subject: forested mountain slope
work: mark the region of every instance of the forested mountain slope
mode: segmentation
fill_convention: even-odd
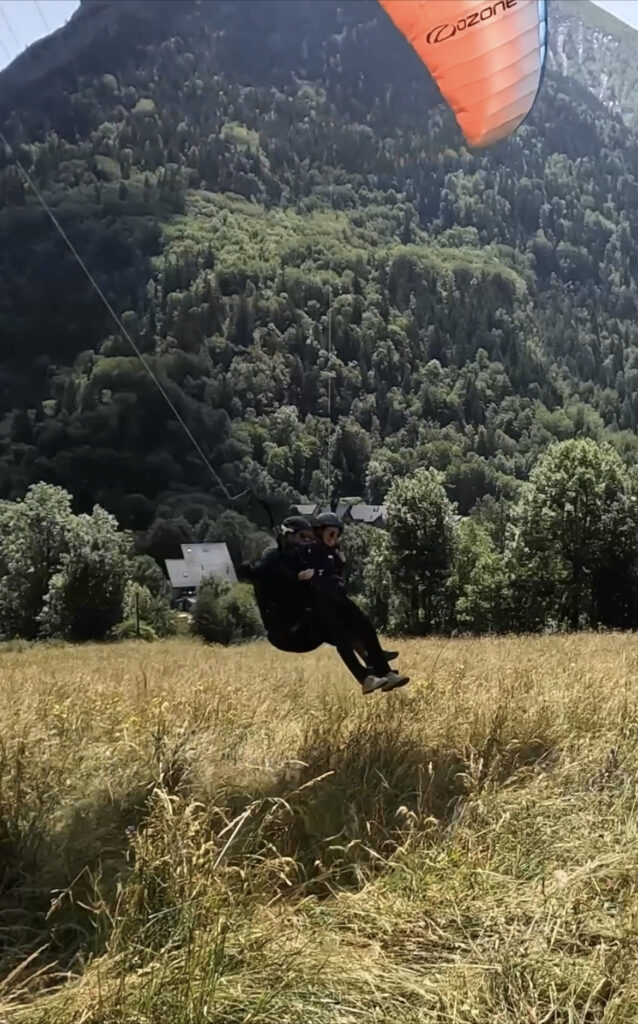
[[[549,56],[550,67],[581,82],[612,111],[621,114],[626,123],[635,128],[638,124],[638,68],[636,64],[636,31],[589,0],[555,0],[552,45]]]
[[[393,476],[421,464],[439,466],[462,513],[486,494],[512,495],[540,450],[554,437],[608,436],[635,461],[638,408],[638,200],[634,33],[583,4],[552,7],[550,63],[533,114],[514,137],[488,151],[470,152],[422,65],[374,1],[265,0],[261,3],[147,3],[154,16],[135,16],[136,5],[90,4],[51,41],[45,62],[35,51],[5,74],[2,129],[231,491],[252,483],[268,494],[327,496],[333,489],[381,500]],[[0,151],[0,495],[17,495],[36,477],[64,484],[85,507],[97,499],[135,529],[181,511],[205,535],[210,513],[225,503],[180,427],[16,170],[11,152]],[[334,432],[334,466],[327,464],[329,422]],[[85,29],[91,18],[108,19],[102,31]]]

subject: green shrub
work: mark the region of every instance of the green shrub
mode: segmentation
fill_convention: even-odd
[[[156,641],[160,638],[153,628],[146,622],[140,620],[138,633],[136,619],[126,619],[118,624],[111,630],[109,635],[111,639],[118,640],[133,639],[138,638],[148,642]]]
[[[229,589],[228,593],[222,597],[221,604],[223,614],[232,632],[232,642],[236,642],[257,637],[263,635],[263,627],[250,585],[243,583],[239,583]]]
[[[209,578],[202,581],[193,613],[192,631],[207,641],[226,645],[262,635],[261,621],[249,586],[245,584],[237,584],[231,587],[224,582]]]
[[[176,635],[178,619],[176,612],[171,609],[168,597],[165,593],[154,594],[149,586],[134,582],[128,582],[125,591],[123,609],[123,621],[139,621],[148,625],[158,637],[164,637]]]

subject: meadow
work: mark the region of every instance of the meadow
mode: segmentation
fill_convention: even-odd
[[[638,1019],[638,637],[609,634],[404,642],[399,663],[414,680],[404,690],[362,697],[329,649],[304,657],[282,655],[262,642],[235,648],[210,647],[187,638],[79,647],[49,644],[0,647],[0,1023],[7,1024],[456,1024],[632,1024]]]

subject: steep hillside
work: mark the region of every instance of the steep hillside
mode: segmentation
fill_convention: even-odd
[[[564,74],[582,82],[611,112],[620,114],[625,122],[634,128],[638,125],[638,68],[636,62],[638,35],[634,29],[588,0],[555,0],[553,44],[550,53],[550,66]]]
[[[559,8],[552,15],[552,60],[533,114],[512,139],[487,152],[469,152],[421,64],[373,0],[295,4],[271,0],[251,7],[227,2],[179,5],[153,4],[154,17],[138,17],[134,5],[96,4],[50,41],[46,67],[34,53],[5,73],[16,104],[3,121],[4,132],[230,489],[253,483],[266,493],[326,495],[335,489],[381,499],[394,475],[422,463],[439,466],[463,512],[486,494],[513,495],[539,450],[555,437],[608,435],[635,461],[638,412],[637,141],[630,124],[631,63],[624,58],[628,41],[581,20]],[[5,153],[0,155],[0,357],[0,494],[16,495],[35,477],[63,483],[85,507],[97,498],[135,529],[184,512],[193,525],[224,502],[162,399]],[[610,71],[607,93],[586,88],[597,74],[582,57],[604,44]],[[86,27],[99,17],[109,21],[103,32]],[[335,456],[328,462],[330,422]]]

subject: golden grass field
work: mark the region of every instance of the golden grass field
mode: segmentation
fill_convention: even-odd
[[[410,687],[363,698],[330,649],[303,657],[281,655],[262,642],[228,650],[188,640],[84,647],[46,645],[0,650],[0,1018],[2,1024],[440,1024],[635,1024],[638,1018],[638,636],[585,636],[409,642],[402,644],[399,664],[414,677]]]

